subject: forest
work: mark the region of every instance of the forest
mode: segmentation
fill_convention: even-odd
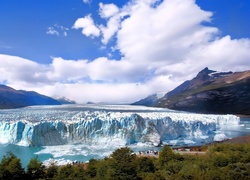
[[[207,146],[206,154],[200,155],[182,155],[173,151],[171,147],[165,145],[157,157],[137,156],[130,148],[125,147],[115,150],[110,156],[100,160],[91,159],[88,163],[76,163],[59,166],[52,164],[50,166],[46,167],[35,157],[29,160],[27,167],[23,168],[20,159],[11,152],[7,153],[2,159],[0,165],[0,180],[17,180],[22,179],[33,180],[37,179],[56,180],[87,180],[91,179],[96,180],[161,180],[170,179],[204,180],[231,179],[233,180],[250,179],[250,144],[216,144]]]

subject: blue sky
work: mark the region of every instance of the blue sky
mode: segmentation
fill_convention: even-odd
[[[0,82],[18,89],[33,90],[51,96],[64,96],[82,103],[89,101],[100,102],[132,102],[153,93],[160,91],[168,91],[184,81],[191,78],[205,67],[220,71],[241,71],[250,69],[250,20],[250,2],[246,0],[124,0],[117,1],[107,0],[102,1],[88,0],[9,0],[0,2],[0,71],[1,75]]]

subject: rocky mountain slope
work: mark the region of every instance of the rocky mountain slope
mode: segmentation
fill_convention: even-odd
[[[154,106],[159,99],[163,97],[166,93],[167,92],[160,92],[158,93],[157,93],[150,95],[147,97],[131,104],[132,105],[139,105],[150,106]]]
[[[231,72],[218,72],[210,70],[208,68],[204,68],[194,79],[185,82],[173,90],[169,92],[163,97],[158,100],[154,105],[160,107],[166,107],[172,109],[180,110],[203,113],[230,114],[243,114],[250,115],[250,71],[238,72],[233,73]]]
[[[65,97],[61,97],[57,98],[54,98],[62,104],[76,104],[76,102]]]
[[[58,105],[62,104],[58,101],[54,99],[37,93],[33,91],[30,91],[16,90],[10,87],[4,85],[0,85],[0,109],[5,109],[22,107],[34,105]]]

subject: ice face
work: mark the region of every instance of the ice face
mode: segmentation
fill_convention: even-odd
[[[125,145],[140,143],[148,143],[156,146],[164,142],[169,142],[180,139],[193,139],[197,138],[204,139],[204,137],[214,137],[216,128],[221,125],[232,124],[239,124],[239,118],[232,115],[212,115],[196,114],[173,111],[162,109],[138,107],[135,109],[129,106],[102,106],[82,107],[70,105],[72,106],[61,106],[57,108],[53,107],[42,107],[25,108],[17,110],[0,111],[0,143],[7,143],[28,146],[47,146],[73,144],[111,144],[114,142],[121,142]]]

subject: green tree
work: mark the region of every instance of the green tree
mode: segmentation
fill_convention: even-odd
[[[64,180],[73,179],[72,177],[74,173],[74,169],[72,165],[68,164],[66,165],[61,167],[59,171],[58,175],[56,179],[60,180]]]
[[[96,177],[97,173],[97,167],[98,161],[94,159],[91,159],[89,162],[88,167],[86,171],[86,172],[88,176],[88,177],[92,178]]]
[[[43,178],[45,173],[45,167],[42,163],[42,162],[38,160],[38,157],[35,157],[31,159],[30,160],[27,166],[27,172],[28,178],[34,180],[32,179],[36,179]]]
[[[168,146],[164,146],[162,150],[159,154],[159,156],[158,161],[161,168],[164,166],[170,161],[174,159],[175,159],[176,156],[175,155],[172,149]]]
[[[111,161],[114,160],[110,158],[106,158],[102,160],[99,160],[98,162],[97,175],[97,179],[107,180],[110,179],[111,175],[110,177],[110,171],[112,171],[111,166]]]
[[[111,154],[111,158],[113,158],[113,160],[111,162],[111,170],[109,170],[111,180],[112,179],[119,179],[128,180],[132,180],[137,178],[136,165],[135,158],[136,160],[136,155],[134,154],[132,154],[132,150],[129,148],[126,147],[118,149]]]
[[[213,161],[213,165],[216,167],[224,167],[228,165],[229,163],[229,161],[228,156],[227,156],[223,154],[219,154],[221,155],[214,156],[212,160]]]
[[[228,166],[229,172],[229,176],[236,180],[239,179],[250,179],[250,165],[249,165],[242,163],[234,163],[236,164],[231,164]]]
[[[20,159],[16,157],[13,153],[9,152],[6,156],[4,156],[1,162],[0,167],[0,179],[3,180],[16,180],[23,179],[25,175],[24,169],[22,167]]]
[[[124,161],[129,162],[133,160],[134,158],[135,160],[135,155],[131,153],[133,153],[133,152],[130,148],[126,147],[124,147],[119,149],[118,149],[114,151],[111,155],[112,158],[118,161]]]
[[[146,173],[143,178],[145,180],[166,180],[166,178],[161,172],[157,171],[158,172],[150,173]]]
[[[60,180],[81,180],[88,179],[85,177],[85,173],[82,167],[75,166],[70,164],[67,164],[67,165],[60,167],[58,174],[55,179]]]
[[[46,169],[45,173],[46,171],[45,176],[47,179],[51,179],[57,176],[58,174],[58,166],[54,165],[56,164],[52,164]]]
[[[139,158],[137,160],[138,172],[149,172],[154,173],[156,168],[155,167],[154,163],[152,158],[144,157]]]

